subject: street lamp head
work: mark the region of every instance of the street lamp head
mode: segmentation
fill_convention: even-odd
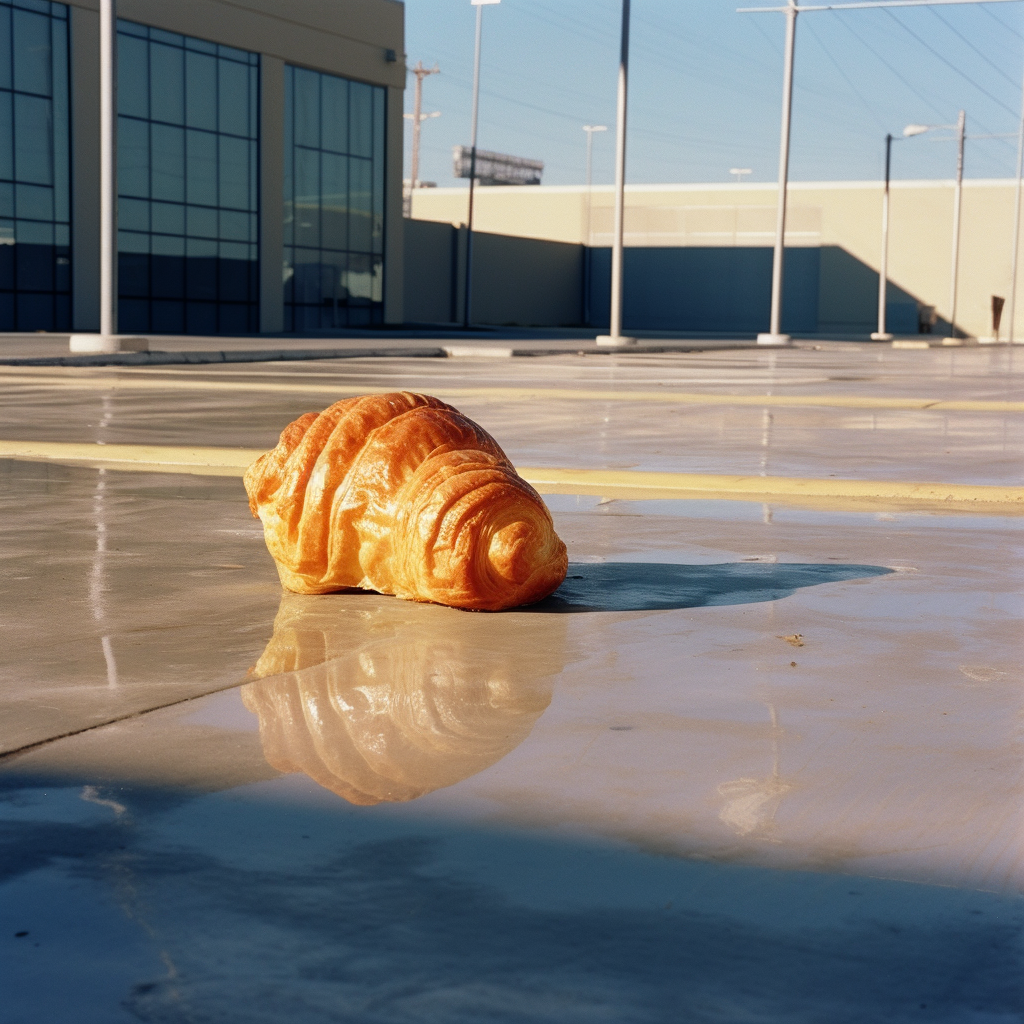
[[[902,133],[904,137],[911,137],[923,134],[935,127],[930,125],[910,124],[905,127]]]
[[[582,130],[589,133],[598,132],[607,130],[607,126],[603,125],[582,125]]]

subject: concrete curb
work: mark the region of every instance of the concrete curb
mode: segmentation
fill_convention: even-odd
[[[459,344],[436,347],[293,349],[179,351],[158,351],[79,355],[0,358],[0,366],[38,366],[69,367],[202,365],[235,363],[326,360],[360,358],[454,358],[478,357],[499,358],[575,355],[646,354],[682,353],[757,348],[754,343],[740,343],[733,345],[714,345],[689,343],[637,345],[625,350],[598,348],[589,343],[548,348],[519,347],[496,344]]]

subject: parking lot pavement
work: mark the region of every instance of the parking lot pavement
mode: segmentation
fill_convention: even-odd
[[[1,459],[4,544],[0,706],[1,940],[14,982],[0,1007],[0,1024],[42,1019],[188,1021],[1013,1021],[1023,1019],[1020,516],[1009,505],[975,512],[876,500],[607,499],[599,493],[546,496],[572,560],[566,584],[540,607],[478,615],[359,593],[306,599],[283,594],[235,470],[209,474],[190,467],[68,458],[66,444],[265,449],[295,415],[361,391],[411,389],[444,397],[489,429],[517,465],[794,479],[937,482],[964,488],[1020,489],[1023,392],[1019,354],[1004,349],[874,353],[835,349],[512,360],[401,360],[171,370],[8,370],[0,373],[0,439],[38,443],[32,458]]]

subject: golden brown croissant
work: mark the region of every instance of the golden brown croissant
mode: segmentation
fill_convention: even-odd
[[[432,397],[403,392],[344,399],[321,413],[305,413],[285,429],[276,448],[260,457],[246,472],[244,480],[253,513],[263,521],[266,542],[285,588],[298,593],[319,594],[350,588],[370,589],[412,600],[433,602],[473,610],[498,610],[539,601],[558,588],[567,571],[567,549],[555,533],[550,514],[537,492],[519,476],[498,445],[483,429],[451,407]]]
[[[265,758],[282,772],[301,771],[354,805],[410,800],[465,779],[494,764],[524,741],[550,702],[553,678],[565,663],[565,615],[512,615],[495,622],[436,608],[403,609],[373,594],[342,603],[285,593],[275,622],[273,638],[252,673],[260,679],[241,687],[245,707],[257,714]]]

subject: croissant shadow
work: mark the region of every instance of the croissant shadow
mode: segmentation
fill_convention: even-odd
[[[660,610],[766,602],[791,596],[796,590],[817,585],[885,575],[894,571],[883,566],[800,563],[755,563],[681,564],[636,562],[611,562],[607,563],[571,563],[564,583],[548,598],[523,610],[544,613]]]

